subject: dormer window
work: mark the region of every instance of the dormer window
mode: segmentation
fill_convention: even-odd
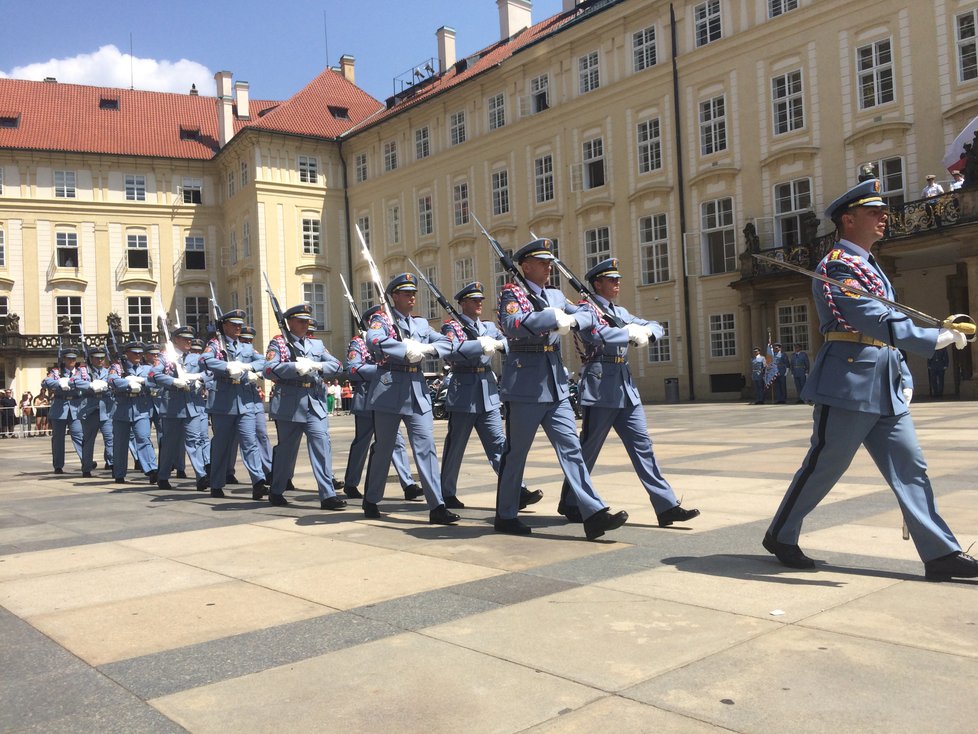
[[[199,128],[190,128],[181,126],[180,131],[180,140],[199,140],[200,132]]]
[[[349,111],[347,107],[328,105],[328,110],[334,119],[343,120],[349,120]]]
[[[9,129],[15,129],[19,127],[20,115],[0,114],[0,128]]]
[[[100,98],[99,105],[99,109],[104,110],[119,110],[119,98],[112,98],[104,97]]]

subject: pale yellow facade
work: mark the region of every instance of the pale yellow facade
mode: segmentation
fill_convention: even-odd
[[[653,349],[632,354],[632,369],[645,400],[668,398],[666,380],[678,380],[681,398],[739,399],[752,345],[787,335],[805,339],[812,357],[820,342],[807,288],[758,289],[741,283],[746,224],[753,224],[764,248],[778,245],[809,210],[818,217],[831,198],[855,183],[859,164],[877,162],[890,174],[888,195],[917,200],[927,172],[948,179],[940,163],[947,144],[978,112],[978,78],[963,69],[969,38],[960,38],[961,19],[978,15],[978,0],[797,0],[622,1],[586,4],[592,11],[472,78],[414,105],[407,94],[397,107],[335,141],[244,128],[209,162],[1,150],[0,226],[4,249],[0,289],[23,334],[54,334],[58,296],[80,296],[84,330],[104,333],[107,313],[118,312],[126,329],[130,297],[159,297],[172,320],[187,321],[187,298],[206,299],[213,281],[222,307],[251,311],[262,345],[275,332],[261,273],[265,271],[283,306],[315,299],[328,348],[342,356],[353,329],[338,276],[344,273],[362,307],[372,293],[351,225],[362,222],[384,278],[408,269],[411,257],[449,296],[470,279],[487,283],[491,308],[501,279],[492,251],[466,211],[477,216],[505,248],[518,249],[533,234],[557,239],[560,256],[580,277],[598,258],[618,256],[625,275],[621,301],[633,313],[668,324],[668,337]],[[947,259],[907,256],[889,264],[902,299],[942,315],[949,308],[943,281],[959,267],[978,274],[974,252],[966,242]],[[37,389],[45,363],[7,357],[4,375],[16,390]],[[74,232],[80,260],[71,267],[58,266],[58,232]],[[147,267],[130,267],[129,235],[146,236]],[[58,171],[75,171],[75,199],[54,195]],[[145,178],[145,201],[127,200],[125,183],[131,174]],[[443,317],[422,294],[418,305],[436,326]],[[204,268],[188,266],[187,245],[202,248]],[[571,371],[580,365],[569,338],[563,353]],[[200,186],[201,203],[185,203],[185,186]],[[522,23],[527,3],[518,3],[505,22]],[[978,282],[971,290],[971,313],[977,312]],[[673,10],[678,51],[673,61]],[[918,379],[925,364],[912,361]]]

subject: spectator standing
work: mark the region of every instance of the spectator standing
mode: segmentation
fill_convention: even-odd
[[[20,403],[21,421],[23,428],[23,436],[33,435],[34,431],[34,395],[29,391],[23,393]]]
[[[755,392],[755,400],[753,404],[759,405],[764,403],[765,385],[765,377],[766,361],[759,348],[755,346],[752,351],[751,368],[751,376],[753,385]]]
[[[7,389],[2,392],[2,397],[0,397],[0,434],[5,438],[12,438],[14,434],[14,427],[16,423],[16,415],[17,401],[13,398],[11,389]]]
[[[961,189],[964,183],[964,174],[960,171],[954,171],[953,174],[953,178],[952,182],[949,187],[949,190],[953,191]]]
[[[930,394],[931,397],[942,397],[943,395],[945,380],[945,371],[948,365],[948,359],[947,350],[943,349],[936,351],[933,356],[927,359]]]
[[[353,389],[349,380],[346,380],[341,389],[341,403],[343,412],[348,414],[351,410],[353,397]]]
[[[921,196],[923,198],[934,198],[944,193],[943,187],[936,182],[936,177],[933,173],[926,176],[926,184],[922,191]]]
[[[49,433],[49,427],[48,416],[50,404],[50,398],[46,388],[42,388],[38,395],[34,400],[35,415],[36,423],[36,432],[40,435],[45,435]]]

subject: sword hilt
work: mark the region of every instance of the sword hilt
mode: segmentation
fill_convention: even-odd
[[[966,314],[955,314],[946,318],[941,325],[944,328],[961,332],[967,336],[969,342],[974,342],[978,336],[976,333],[976,324],[975,319]]]

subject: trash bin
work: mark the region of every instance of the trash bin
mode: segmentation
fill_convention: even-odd
[[[679,394],[679,382],[678,378],[665,378],[664,382],[665,396],[665,401],[668,403],[679,403],[680,399]]]

